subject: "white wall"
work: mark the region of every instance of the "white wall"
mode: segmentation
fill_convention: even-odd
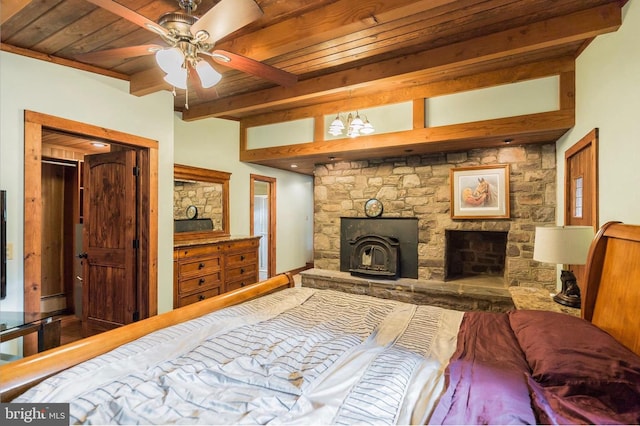
[[[629,1],[623,9],[623,24],[617,32],[597,37],[578,58],[576,64],[576,125],[557,142],[558,183],[557,188],[558,207],[564,205],[563,185],[564,179],[564,152],[594,128],[599,128],[599,226],[613,219],[632,224],[640,224],[640,49],[637,44],[640,39],[640,1]],[[564,223],[564,208],[558,208],[558,224]]]
[[[250,173],[276,178],[277,213],[276,218],[276,272],[280,273],[304,266],[313,257],[313,177],[268,167],[239,162],[239,122],[214,118],[188,122],[182,121],[177,114],[175,120],[175,163],[223,171],[232,173],[230,181],[230,230],[232,235],[249,235],[250,207]]]
[[[99,126],[149,138],[159,142],[159,218],[158,306],[160,312],[172,309],[173,303],[172,285],[173,281],[172,259],[173,231],[172,207],[173,199],[173,99],[170,93],[162,92],[142,97],[130,96],[128,82],[77,70],[0,51],[0,188],[8,190],[8,242],[13,243],[13,260],[7,261],[8,275],[8,297],[0,302],[0,310],[21,310],[23,305],[23,230],[24,130],[24,111],[29,110]]]

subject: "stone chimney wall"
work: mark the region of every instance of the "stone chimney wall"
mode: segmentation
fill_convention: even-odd
[[[533,261],[535,226],[555,225],[556,209],[556,161],[555,144],[506,146],[502,148],[478,149],[465,152],[402,157],[393,159],[338,162],[316,166],[314,188],[314,260],[316,268],[340,271],[340,217],[364,217],[364,203],[371,198],[378,198],[384,205],[383,217],[417,217],[419,230],[418,249],[418,279],[443,281],[445,274],[445,230],[503,231],[508,233],[507,240],[505,272],[505,286],[523,286],[556,289],[556,266]],[[475,219],[450,219],[450,168],[497,164],[510,164],[510,219],[491,220]]]

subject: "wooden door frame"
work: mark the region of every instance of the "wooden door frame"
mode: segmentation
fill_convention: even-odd
[[[158,225],[158,142],[154,140],[71,120],[26,110],[24,114],[24,276],[24,311],[40,312],[41,282],[41,240],[42,236],[41,227],[42,212],[41,199],[41,181],[42,135],[43,129],[48,129],[85,136],[133,148],[137,150],[140,173],[138,183],[138,205],[139,227],[137,232],[140,243],[138,255],[138,293],[141,303],[140,319],[157,314],[157,303]],[[37,353],[37,341],[33,335],[24,338],[24,354]]]
[[[267,277],[273,277],[276,273],[276,188],[276,179],[270,177],[254,174],[250,174],[250,235],[254,236],[254,203],[255,192],[254,190],[255,182],[258,181],[267,183],[269,190],[269,203],[268,201],[269,209],[268,240],[267,244],[268,256]]]

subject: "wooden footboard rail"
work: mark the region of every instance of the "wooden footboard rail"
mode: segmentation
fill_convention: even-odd
[[[8,402],[21,394],[31,387],[48,377],[82,362],[112,350],[124,344],[157,330],[193,319],[208,313],[264,295],[285,287],[294,287],[294,281],[292,275],[288,273],[276,276],[261,282],[248,286],[165,313],[52,349],[0,366],[0,401]]]

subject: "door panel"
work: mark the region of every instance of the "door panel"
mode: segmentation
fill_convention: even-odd
[[[598,223],[598,208],[597,185],[598,181],[597,164],[598,129],[596,128],[565,152],[565,225],[582,226],[593,226],[597,231]],[[573,271],[579,286],[583,291],[585,265],[568,265],[569,270]]]
[[[136,179],[133,172],[136,162],[135,151],[116,151],[111,153],[86,156],[84,172],[84,236],[83,245],[86,256],[84,261],[83,304],[83,330],[88,334],[133,322],[137,306],[136,273],[136,251],[134,247],[136,232]]]

